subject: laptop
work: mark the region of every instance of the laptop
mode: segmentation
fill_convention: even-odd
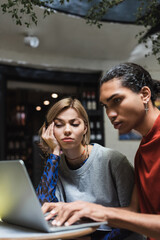
[[[46,221],[43,212],[42,212],[40,203],[38,199],[31,181],[25,166],[24,162],[21,160],[5,160],[0,162],[0,218],[4,222],[29,228],[37,230],[44,232],[55,232],[68,231],[85,228],[92,227],[106,226],[108,222],[96,222],[89,220],[86,222],[80,221],[72,225],[68,226],[53,226],[50,222]],[[107,229],[110,231],[110,228]]]

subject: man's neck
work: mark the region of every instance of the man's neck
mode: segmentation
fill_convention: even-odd
[[[155,108],[152,104],[151,108],[150,106],[149,109],[147,113],[146,114],[145,118],[143,122],[140,130],[137,130],[140,132],[142,136],[146,136],[148,133],[152,128],[155,122],[155,121],[160,113],[160,112],[156,106]]]

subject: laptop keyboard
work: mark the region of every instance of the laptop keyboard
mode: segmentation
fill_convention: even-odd
[[[82,219],[72,224],[73,225],[77,225],[82,224],[95,222],[90,219],[85,218],[87,219]],[[53,218],[47,221],[47,222],[49,226],[50,227],[54,228],[55,227],[56,228],[64,226],[65,225],[60,226],[52,225],[52,221],[53,221],[55,217],[53,217]]]
[[[96,222],[88,218],[83,218],[78,221],[72,224],[73,225],[77,225],[89,223],[93,223]],[[59,228],[66,227],[64,225],[60,226],[52,225],[52,221],[54,220],[56,216],[54,216],[54,217],[47,221],[47,223],[49,227],[50,228],[54,229],[55,228]],[[43,215],[46,217],[49,213],[47,213]]]
[[[48,221],[47,220],[47,225],[48,223],[49,227],[53,227],[51,228],[56,227],[56,228],[60,226],[53,225],[52,226],[52,221],[55,219],[53,218],[51,219]],[[71,225],[77,225],[83,223],[84,223],[86,222],[78,221],[73,224]],[[61,226],[60,227],[64,226],[63,225]]]

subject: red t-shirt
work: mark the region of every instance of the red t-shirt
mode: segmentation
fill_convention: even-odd
[[[154,124],[152,128],[146,136],[142,138],[142,140],[135,157],[135,176],[138,193],[140,208],[141,213],[160,214],[160,115],[159,115]],[[153,238],[149,238],[147,239],[154,240]]]

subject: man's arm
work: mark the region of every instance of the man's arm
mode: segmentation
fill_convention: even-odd
[[[90,218],[95,221],[108,221],[108,225],[112,227],[121,228],[127,229],[153,238],[160,240],[160,215],[144,214],[136,212],[138,209],[138,204],[136,187],[134,187],[130,206],[123,208],[115,208],[105,207],[101,205],[87,202],[79,201],[68,203],[51,203],[42,207],[42,208],[46,208],[44,212],[51,211],[49,218],[54,217],[52,216],[59,215],[54,219],[53,225],[57,225],[59,226],[63,224],[70,225],[79,220],[80,218],[85,217]]]
[[[131,203],[128,207],[122,208],[115,208],[105,207],[101,205],[97,204],[80,201],[69,203],[63,203],[62,205],[59,203],[52,203],[52,205],[48,211],[50,211],[50,218],[56,215],[58,215],[54,220],[53,224],[58,226],[63,224],[70,225],[79,220],[80,218],[85,217],[90,218],[95,221],[108,221],[109,226],[118,228],[122,228],[130,230],[153,238],[160,239],[160,215],[155,215],[138,213],[138,208],[137,191],[135,186],[134,188],[131,199]]]
[[[108,224],[113,227],[125,228],[126,229],[145,235],[156,239],[160,239],[160,215],[147,214],[137,213],[126,210],[121,209],[117,209],[113,208],[115,209],[106,209],[106,219],[108,220]]]
[[[72,224],[77,221],[81,218],[84,217],[91,218],[92,220],[99,221],[108,221],[108,225],[112,227],[122,228],[130,230],[144,235],[158,239],[160,239],[160,215],[144,214],[118,208],[112,208],[106,207],[96,204],[85,202],[79,201],[78,201],[70,203],[65,203],[58,212],[56,208],[56,202],[54,205],[54,210],[53,215],[54,215],[58,214],[53,223],[55,225],[59,225],[57,226],[64,224],[67,226]]]
[[[139,212],[139,206],[138,199],[137,188],[135,184],[134,186],[131,199],[130,204],[129,206],[120,208],[121,209],[127,210],[135,212]]]

